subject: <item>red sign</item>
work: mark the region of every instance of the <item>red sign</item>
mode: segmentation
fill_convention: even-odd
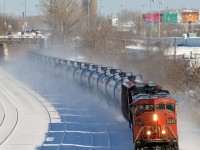
[[[159,13],[155,14],[147,14],[143,15],[144,21],[150,23],[158,23],[159,21],[159,15],[160,17],[160,23],[161,21],[161,14],[157,14]]]

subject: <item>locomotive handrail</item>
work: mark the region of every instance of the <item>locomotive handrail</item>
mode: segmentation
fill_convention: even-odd
[[[141,132],[143,131],[144,127],[141,127],[141,128],[138,134],[135,139],[136,142],[137,140],[138,139]]]

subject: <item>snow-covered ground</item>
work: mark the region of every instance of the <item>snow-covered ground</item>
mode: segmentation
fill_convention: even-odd
[[[195,65],[200,65],[200,47],[192,47],[180,46],[175,47],[171,47],[167,49],[164,51],[164,55],[170,58],[174,58],[174,55],[176,55],[176,58],[181,59],[187,59],[191,61],[191,63],[195,63]],[[134,54],[136,56],[139,58],[142,58],[145,54],[145,52],[149,51],[148,49],[144,47],[139,45],[140,46],[126,46],[126,50],[125,52]],[[151,47],[151,51],[155,52],[159,50],[158,47]]]
[[[31,149],[33,150],[38,148],[42,144],[45,139],[45,135],[48,131],[48,127],[50,120],[48,112],[44,106],[40,101],[41,97],[35,94],[28,88],[17,81],[5,72],[0,68],[0,136],[0,150],[24,150]]]
[[[200,114],[200,105],[196,103],[191,102],[187,102],[187,100],[183,98],[182,101],[180,101],[178,109],[178,124],[179,140],[180,148],[184,150],[200,150],[200,141],[199,143],[200,135],[200,118],[199,120]]]
[[[167,56],[174,56],[175,53],[178,56],[182,56],[186,58],[189,58],[191,55],[194,59],[195,55],[197,55],[197,58],[200,54],[200,47],[193,47],[179,46],[175,47],[177,48],[173,47],[168,48],[170,49],[165,50],[165,53],[163,53]],[[134,53],[138,54],[139,53],[143,54],[144,51],[148,51],[148,49],[142,46],[126,46],[126,52],[130,53]],[[150,51],[154,50],[152,51],[156,51],[160,50],[156,47],[154,47],[150,49],[152,50]]]
[[[61,119],[60,122],[52,122],[50,126],[50,131],[47,138],[45,142],[41,148],[43,150],[53,150],[57,149],[62,150],[62,149],[69,150],[133,150],[134,144],[133,146],[131,129],[129,129],[128,124],[124,119],[121,114],[120,110],[114,108],[114,106],[110,106],[102,95],[98,95],[98,93],[91,91],[86,88],[79,85],[72,80],[65,79],[52,75],[47,72],[40,70],[32,66],[27,62],[19,62],[21,63],[10,64],[9,66],[5,66],[6,70],[12,74],[18,79],[26,84],[40,95],[49,101],[50,104],[52,104],[58,113]]]
[[[128,123],[123,118],[120,111],[109,105],[104,97],[78,84],[71,79],[61,78],[46,71],[36,68],[26,61],[19,61],[21,62],[8,64],[4,68],[22,82],[27,85],[32,89],[37,92],[37,94],[45,98],[55,109],[49,111],[59,115],[59,117],[51,116],[52,121],[50,125],[49,132],[43,145],[37,149],[48,150],[62,149],[77,150],[128,150],[133,150],[134,145],[132,142],[132,135],[131,131],[128,127]],[[200,142],[197,141],[200,139],[200,127],[197,121],[194,117],[200,106],[193,104],[188,105],[184,100],[179,103],[178,120],[179,142],[181,150],[200,150]],[[74,59],[79,58],[75,50],[73,54],[69,58]],[[193,50],[195,48],[188,48],[189,50]],[[2,117],[0,116],[0,122]]]

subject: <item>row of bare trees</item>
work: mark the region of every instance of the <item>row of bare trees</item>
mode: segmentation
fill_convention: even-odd
[[[135,12],[124,11],[118,14],[118,16],[120,23],[125,22],[131,20],[134,24],[133,28],[128,32],[119,32],[117,28],[113,27],[109,24],[108,19],[102,16],[98,16],[98,14],[96,18],[88,18],[82,14],[81,8],[81,4],[76,0],[41,0],[41,9],[43,13],[45,18],[45,22],[52,28],[52,41],[57,44],[59,40],[64,44],[67,37],[75,36],[79,36],[82,38],[81,43],[81,47],[78,52],[85,56],[91,62],[108,65],[115,67],[124,68],[125,71],[131,71],[137,74],[140,73],[144,75],[145,79],[150,79],[159,83],[169,88],[173,89],[174,92],[187,90],[192,89],[199,93],[197,90],[199,88],[200,76],[200,68],[196,65],[192,70],[189,66],[188,62],[179,60],[171,60],[166,58],[163,53],[169,46],[158,44],[157,46],[160,51],[155,53],[150,51],[146,53],[140,59],[137,55],[131,54],[123,53],[126,44],[133,44],[138,42],[136,41],[129,40],[133,37],[140,37],[144,36],[145,31],[147,35],[150,32],[148,27],[146,27],[142,21],[142,17],[141,13]],[[182,30],[182,26],[178,25],[162,25],[161,28],[161,35],[165,36],[165,34],[170,36],[174,34],[173,30],[177,29],[177,30],[181,32],[176,34],[181,34]],[[152,48],[147,45],[146,46],[147,50]],[[88,19],[91,22],[88,25]],[[162,32],[166,30],[166,33]]]
[[[81,11],[81,7],[80,3],[76,0],[41,0],[40,3],[41,10],[43,14],[45,17],[45,23],[47,23],[51,28],[53,32],[52,34],[53,36],[53,41],[54,43],[57,42],[56,39],[60,39],[61,42],[64,43],[66,39],[67,35],[68,37],[73,33],[74,35],[74,31],[78,28],[78,26],[81,21],[82,17]]]
[[[1,35],[9,33],[8,32],[8,26],[12,26],[12,31],[20,31],[21,29],[21,18],[19,17],[14,16],[10,15],[6,15],[6,17],[4,14],[0,14],[0,24],[1,22],[0,27],[0,33]]]

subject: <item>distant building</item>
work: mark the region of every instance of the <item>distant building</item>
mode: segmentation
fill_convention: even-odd
[[[82,0],[82,9],[83,13],[85,16],[96,17],[97,13],[97,0]]]
[[[109,24],[114,27],[118,27],[118,18],[110,18],[109,20]]]
[[[96,19],[97,13],[97,0],[90,0],[90,4],[89,7],[90,11],[89,9],[90,15],[91,17],[95,17]]]

